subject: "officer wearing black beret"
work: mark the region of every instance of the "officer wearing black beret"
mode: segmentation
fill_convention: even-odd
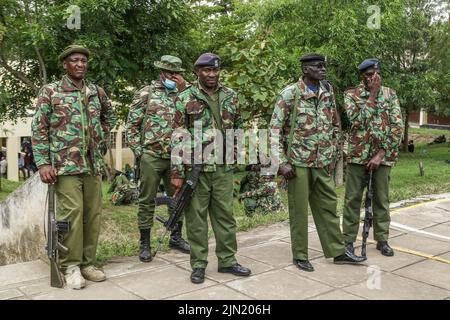
[[[373,196],[372,200],[374,237],[377,242],[376,248],[385,256],[393,256],[394,252],[388,243],[390,222],[389,203],[389,179],[391,168],[397,159],[403,132],[403,121],[398,98],[394,90],[381,85],[380,60],[371,58],[363,61],[358,67],[362,81],[358,86],[345,91],[344,98],[344,107],[351,124],[348,142],[345,200],[343,214],[343,227],[344,239],[347,249],[353,252],[360,221],[360,210],[364,188],[360,187],[364,185],[363,181],[369,181],[368,177],[372,174]]]
[[[204,283],[205,269],[208,263],[208,214],[216,241],[216,254],[218,261],[218,272],[225,273],[230,273],[237,276],[247,276],[251,275],[251,270],[238,264],[235,254],[237,250],[236,231],[236,222],[233,216],[233,168],[235,163],[224,162],[216,155],[222,152],[213,152],[203,158],[203,168],[198,180],[197,187],[190,203],[185,211],[187,236],[191,245],[191,256],[190,261],[192,269],[191,282],[196,283]],[[194,62],[194,69],[199,81],[180,94],[176,104],[176,113],[174,119],[174,129],[185,129],[195,134],[194,123],[200,123],[202,127],[201,137],[195,136],[192,140],[196,141],[200,139],[203,145],[210,145],[220,140],[218,135],[222,134],[224,142],[226,137],[225,132],[242,128],[242,121],[239,111],[237,93],[233,90],[220,84],[219,80],[220,72],[220,58],[215,53],[204,53]],[[182,186],[186,173],[183,165],[173,165],[172,184],[178,189]],[[180,150],[180,145],[176,139],[172,139],[172,150]],[[176,156],[172,155],[173,163],[177,162]]]
[[[280,151],[280,161],[279,172],[288,182],[289,216],[290,224],[291,246],[293,257],[293,262],[299,269],[310,272],[315,270],[308,258],[308,204],[309,202],[325,257],[334,259],[335,264],[347,264],[358,263],[365,260],[345,250],[343,238],[340,228],[340,219],[336,212],[337,198],[334,182],[331,175],[336,160],[336,148],[340,127],[332,86],[325,80],[326,70],[326,61],[325,56],[318,54],[308,54],[300,58],[303,75],[297,82],[288,86],[281,91],[277,99],[270,124],[270,129],[279,130],[283,144]]]

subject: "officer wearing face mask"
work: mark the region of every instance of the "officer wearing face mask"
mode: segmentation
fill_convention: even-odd
[[[133,98],[128,117],[126,129],[128,143],[138,161],[140,168],[140,190],[138,216],[138,227],[140,231],[140,245],[139,258],[143,263],[152,261],[151,248],[151,231],[155,209],[155,205],[153,200],[157,193],[158,187],[162,179],[169,197],[175,192],[170,183],[170,158],[171,152],[170,147],[172,131],[172,124],[175,111],[174,100],[178,93],[186,88],[186,82],[180,73],[186,70],[182,68],[182,61],[177,56],[163,55],[159,61],[154,61],[154,66],[160,70],[159,79],[137,91]],[[182,221],[179,221],[169,240],[169,246],[184,253],[190,253],[190,245],[181,237]]]

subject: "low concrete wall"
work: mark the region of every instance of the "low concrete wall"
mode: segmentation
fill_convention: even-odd
[[[11,194],[2,202],[0,202],[0,265],[23,262],[37,259],[45,253],[45,240],[43,228],[44,226],[44,217],[46,220],[46,206],[47,186],[40,181],[39,174],[35,174],[22,185],[21,187]]]

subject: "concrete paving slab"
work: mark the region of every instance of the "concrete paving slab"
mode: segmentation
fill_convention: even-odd
[[[424,229],[424,231],[447,237],[450,237],[450,223],[442,223],[444,224],[439,224],[432,227],[431,227]],[[438,240],[443,238],[436,238]]]
[[[428,238],[418,234],[409,234],[407,235],[401,236],[391,239],[389,242],[391,246],[396,246],[402,248],[416,251],[428,254],[437,255],[445,253],[450,250],[450,243]]]
[[[175,250],[171,250],[167,252],[160,255],[158,253],[159,258],[166,261],[170,263],[178,263],[191,260],[190,259],[190,255],[188,254],[181,253],[180,251]]]
[[[382,255],[380,251],[375,248],[375,245],[370,245],[367,249],[367,259],[365,264],[378,266],[381,270],[390,272],[413,264],[426,259],[416,255],[405,253],[399,251],[395,251],[395,255],[392,257],[387,257]],[[357,250],[356,254],[361,254]]]
[[[241,277],[226,273],[218,273],[218,263],[217,259],[215,255],[209,255],[208,258],[208,265],[205,273],[206,277],[212,280],[219,282],[224,282],[229,281],[235,279],[241,278]],[[272,266],[241,255],[236,255],[236,258],[239,264],[240,264],[251,269],[253,275],[268,271],[275,268]],[[190,272],[192,271],[192,269],[189,262],[185,262],[177,265]]]
[[[448,260],[450,260],[450,252],[448,252],[439,256],[442,258]]]
[[[48,293],[52,291],[58,291],[62,289],[51,287],[50,284],[50,277],[47,277],[47,278],[29,282],[24,283],[19,285],[19,289],[23,292],[28,296],[31,296],[41,294]]]
[[[263,242],[272,241],[278,240],[290,236],[289,229],[289,222],[280,222],[269,226],[263,226],[247,231],[239,233],[238,242],[238,248],[241,248],[255,245]]]
[[[392,215],[391,217],[391,221],[394,222],[409,226],[414,228],[421,229],[427,228],[435,225],[439,223],[430,220],[423,216],[407,216],[404,214],[399,214],[397,215]]]
[[[149,270],[169,265],[169,262],[163,259],[158,256],[154,258],[151,262],[147,263],[140,262],[138,256],[132,257],[116,257],[110,260],[104,265],[103,269],[105,272],[107,277],[109,278],[140,271]]]
[[[331,290],[332,287],[323,284],[284,270],[276,270],[242,279],[237,280],[226,283],[226,285],[244,294],[257,299],[271,300],[290,299],[303,299],[317,295]]]
[[[389,273],[382,272],[380,278],[380,289],[370,289],[365,281],[364,282],[348,287],[344,288],[345,291],[371,300],[397,300],[401,299],[408,300],[428,300],[443,299],[449,296],[450,292],[447,290],[443,289]],[[375,283],[369,282],[373,285]]]
[[[441,288],[449,290],[450,294],[450,264],[438,261],[431,260],[427,259],[427,260],[398,270],[393,272],[393,273],[415,280],[425,282],[425,283],[434,285]]]
[[[110,280],[122,288],[139,296],[145,299],[162,299],[196,290],[217,284],[217,282],[207,279],[201,284],[194,284],[190,282],[190,272],[175,266],[168,266],[170,267],[161,268],[118,277],[112,279]]]
[[[307,299],[309,300],[365,300],[364,298],[348,293],[340,289],[338,289],[327,293],[318,295],[318,296],[310,298]]]
[[[34,300],[132,300],[143,299],[138,296],[119,287],[109,280],[98,283],[87,281],[86,287],[81,290],[76,290],[67,288],[56,290],[43,294],[38,295],[31,297]]]
[[[11,284],[34,280],[42,278],[49,277],[50,271],[49,265],[40,260],[33,261],[3,266],[1,267],[0,278],[0,288],[4,287]]]
[[[18,290],[16,289],[10,289],[6,290],[0,291],[0,300],[5,300],[18,298],[24,296],[24,294]]]
[[[340,288],[352,285],[366,280],[368,276],[367,265],[337,265],[333,263],[331,259],[320,258],[313,261],[312,262],[315,272],[306,272],[299,269],[294,265],[284,268],[284,270],[300,275],[309,279],[314,280],[335,288]]]
[[[224,285],[216,285],[214,286],[198,290],[168,298],[168,300],[251,300],[251,298],[231,288]]]
[[[292,253],[290,244],[282,241],[274,241],[270,242],[245,248],[239,250],[239,255],[248,257],[255,260],[268,264],[275,267],[284,267],[288,265],[292,264]],[[309,257],[312,258],[317,257],[323,254],[314,250],[309,250]]]

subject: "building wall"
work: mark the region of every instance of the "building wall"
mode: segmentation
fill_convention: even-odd
[[[0,138],[3,138],[4,143],[3,144],[6,149],[7,161],[8,165],[7,178],[8,180],[19,181],[18,160],[18,154],[21,150],[21,139],[25,137],[31,137],[31,125],[32,117],[27,117],[29,118],[19,119],[16,123],[10,122],[0,123]],[[112,162],[108,152],[105,156],[105,162],[110,168],[113,164],[116,170],[123,170],[125,164],[129,164],[132,166],[134,163],[134,157],[132,151],[128,148],[126,146],[124,139],[123,126],[121,126],[112,132],[115,134],[112,143],[112,153],[113,157]]]

